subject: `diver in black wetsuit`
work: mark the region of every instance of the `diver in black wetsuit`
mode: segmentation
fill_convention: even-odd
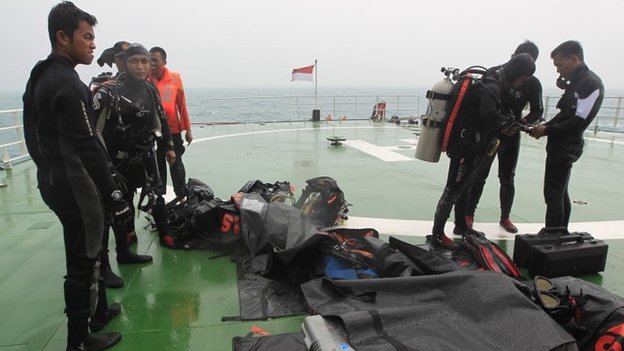
[[[156,88],[147,80],[150,70],[150,57],[146,48],[139,44],[132,44],[125,50],[123,63],[125,71],[115,80],[104,83],[95,93],[93,101],[96,117],[96,131],[101,135],[116,172],[116,178],[123,189],[123,197],[128,203],[133,204],[134,193],[137,188],[154,191],[152,197],[164,193],[164,186],[160,181],[154,148],[156,141],[162,137],[159,147],[165,148],[168,162],[173,162],[175,158],[171,136],[161,107]],[[129,250],[128,234],[135,228],[131,223],[122,226],[114,225],[113,230],[115,235],[117,258],[118,263],[144,263],[152,260],[152,256],[135,254]],[[167,228],[167,220],[163,200],[151,208],[156,223],[162,227]],[[108,264],[107,254],[104,252],[102,259],[104,270],[112,282],[115,278]],[[105,247],[107,243],[108,227],[105,232]]]
[[[37,167],[38,186],[44,202],[55,212],[63,227],[67,273],[64,284],[65,310],[68,321],[67,350],[102,350],[110,347],[120,341],[121,335],[115,332],[96,334],[90,334],[103,328],[108,321],[120,313],[120,304],[107,304],[106,290],[99,276],[99,266],[98,255],[101,249],[105,212],[109,213],[115,223],[122,224],[132,219],[129,206],[123,199],[111,176],[104,148],[95,134],[89,88],[80,79],[75,69],[76,64],[90,64],[94,58],[92,53],[95,48],[93,27],[97,22],[95,17],[79,9],[72,2],[62,2],[49,11],[48,28],[52,51],[48,58],[37,63],[31,72],[23,98],[24,134],[29,153]]]
[[[546,160],[544,182],[544,197],[546,206],[545,227],[568,227],[571,211],[571,204],[568,192],[568,185],[573,164],[579,159],[583,152],[584,142],[583,133],[595,118],[601,106],[604,96],[604,87],[600,78],[585,65],[582,46],[576,41],[566,41],[552,51],[551,57],[560,77],[557,81],[557,85],[565,90],[556,107],[561,111],[545,124],[537,127],[529,134],[536,138],[548,136],[546,148],[547,155]]]
[[[508,133],[502,133],[498,136],[500,143],[497,153],[498,163],[498,175],[500,182],[500,190],[499,194],[501,214],[499,224],[507,231],[511,233],[517,233],[518,229],[510,220],[510,215],[515,193],[514,178],[520,147],[520,131],[511,129]],[[540,121],[544,111],[542,99],[542,85],[538,78],[531,76],[523,85],[513,91],[508,101],[502,101],[506,107],[510,108],[517,122],[524,124],[534,124]],[[484,177],[476,181],[469,191],[465,219],[457,218],[453,234],[463,234],[467,229],[471,229],[476,209],[492,164],[491,162],[484,171]],[[540,52],[534,42],[526,41],[517,47],[512,56],[522,53],[530,54],[535,62]],[[522,111],[528,102],[530,109],[529,115],[522,117]]]
[[[119,75],[125,71],[125,68],[123,62],[123,54],[130,44],[128,41],[117,41],[112,48],[105,49],[98,59],[97,62],[100,67],[103,67],[105,64],[112,68],[113,63],[117,69],[117,73],[113,75],[113,72],[103,72],[96,77],[93,77],[89,86],[93,91],[97,90],[105,82],[116,79]]]
[[[481,177],[485,163],[492,162],[487,158],[493,158],[496,144],[496,137],[501,130],[513,123],[513,117],[508,111],[504,111],[501,101],[505,99],[504,95],[510,93],[512,87],[518,87],[528,79],[535,71],[535,63],[529,54],[521,54],[513,57],[506,63],[496,70],[490,70],[477,82],[469,89],[461,105],[456,119],[462,122],[462,129],[458,131],[456,136],[451,137],[447,151],[450,161],[446,185],[436,207],[431,239],[432,244],[451,249],[458,249],[459,245],[444,234],[444,227],[454,204],[456,215],[463,219],[465,215],[465,199],[467,191],[477,178]]]

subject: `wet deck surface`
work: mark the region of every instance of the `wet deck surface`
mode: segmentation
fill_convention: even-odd
[[[447,161],[443,155],[440,163],[427,163],[413,158],[416,132],[390,123],[350,122],[227,125],[194,127],[195,141],[184,156],[188,175],[209,184],[217,196],[226,199],[252,178],[268,182],[288,180],[296,186],[298,196],[307,179],[325,174],[335,178],[352,205],[346,225],[379,227],[384,238],[391,234],[413,243],[422,243],[430,227],[435,205],[440,195],[446,177]],[[161,248],[155,235],[142,228],[146,221],[141,217],[137,222],[139,241],[137,251],[154,256],[154,263],[143,265],[112,266],[127,282],[123,288],[109,291],[109,300],[123,304],[122,315],[110,323],[106,330],[123,331],[123,341],[112,350],[231,350],[231,337],[246,335],[254,324],[272,334],[299,331],[302,317],[292,317],[253,322],[221,322],[221,317],[239,315],[235,267],[228,257],[218,257],[219,251],[186,251]],[[36,185],[35,167],[29,162],[0,173],[0,182],[8,185],[0,189],[1,223],[0,254],[0,309],[5,317],[0,320],[0,350],[64,350],[66,334],[63,310],[62,281],[64,262],[61,225],[41,201]],[[609,254],[606,272],[584,278],[624,297],[624,241],[615,239],[624,219],[621,202],[624,197],[624,139],[621,134],[601,133],[597,139],[588,138],[585,153],[573,168],[570,192],[573,202],[571,230],[587,230],[598,237],[608,232]],[[545,141],[523,136],[520,160],[516,178],[517,193],[512,215],[521,232],[531,232],[540,227],[544,216],[542,187]],[[510,253],[513,247],[513,236],[503,233],[498,226],[498,180],[492,171],[476,216],[476,227],[498,241]],[[341,145],[334,146],[326,139],[335,136],[347,138]]]

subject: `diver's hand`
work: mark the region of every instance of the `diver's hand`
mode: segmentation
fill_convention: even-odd
[[[170,166],[174,164],[176,160],[176,156],[175,151],[171,150],[170,150],[165,153],[165,158],[166,156],[167,161]]]
[[[190,129],[188,129],[185,134],[185,138],[188,144],[189,146],[193,140],[193,138],[192,133]]]
[[[122,200],[114,200],[109,203],[107,207],[107,210],[112,219],[113,223],[116,225],[123,225],[129,223],[133,220],[133,217],[131,209],[129,205],[125,200],[121,199]]]
[[[517,127],[513,126],[509,126],[511,127],[504,128],[502,131],[503,134],[507,136],[515,135],[514,134],[518,131]]]
[[[544,125],[536,125],[529,133],[530,135],[535,138],[538,139],[543,136],[546,135],[546,126]]]

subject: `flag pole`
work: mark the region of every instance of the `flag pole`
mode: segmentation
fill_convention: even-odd
[[[318,109],[318,103],[317,84],[318,81],[317,76],[317,59],[315,59],[314,69],[315,75],[315,80],[314,78],[315,86],[314,90],[315,100],[315,109]]]

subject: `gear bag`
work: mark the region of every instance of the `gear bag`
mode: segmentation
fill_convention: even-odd
[[[193,178],[189,178],[186,186],[187,190],[186,192],[187,196],[186,200],[182,203],[180,197],[177,197],[166,205],[168,224],[169,228],[173,231],[182,234],[188,231],[188,226],[195,210],[202,201],[210,201],[215,198],[213,190],[208,185],[197,179]]]
[[[350,205],[346,200],[343,192],[338,186],[336,180],[328,176],[320,176],[306,180],[307,186],[303,189],[302,194],[294,206],[302,210],[303,215],[310,219],[315,225],[322,228],[334,226],[347,219],[348,206]]]
[[[291,201],[291,204],[294,204],[294,189],[288,181],[277,181],[273,184],[269,183],[265,183],[259,180],[249,180],[238,192],[249,193],[255,192],[260,195],[268,202],[285,202],[287,199]]]

